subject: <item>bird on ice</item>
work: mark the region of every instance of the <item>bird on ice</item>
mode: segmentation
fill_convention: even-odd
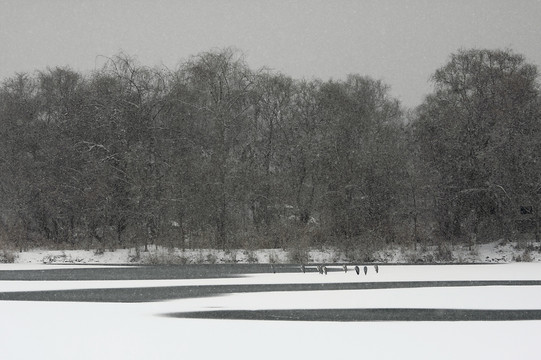
[[[343,269],[346,274],[348,270],[347,265],[343,265]]]
[[[374,265],[374,267],[377,274],[379,272],[379,268],[377,264]]]
[[[304,274],[306,270],[304,265],[302,264],[301,264],[300,269]]]
[[[367,270],[368,270],[366,265],[365,267],[364,265],[364,270],[365,276],[367,274]]]
[[[322,269],[324,274],[327,275],[327,270],[326,266],[323,266]]]
[[[354,268],[357,274],[358,276],[360,272],[359,266],[355,266],[355,268]]]

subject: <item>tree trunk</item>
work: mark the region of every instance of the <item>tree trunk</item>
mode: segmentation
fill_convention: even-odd
[[[534,213],[535,231],[535,240],[536,242],[540,242],[540,236],[539,232],[540,228],[539,219],[539,214],[538,205],[537,205],[535,206],[534,207]]]

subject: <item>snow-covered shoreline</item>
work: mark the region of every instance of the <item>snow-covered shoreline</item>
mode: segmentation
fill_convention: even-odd
[[[89,250],[55,250],[38,248],[20,252],[9,252],[11,259],[0,262],[10,262],[18,264],[91,264],[112,265],[139,264],[192,264],[253,263],[270,264],[297,263],[302,262],[291,256],[291,252],[283,249],[265,249],[253,250],[235,249],[226,251],[211,249],[192,249],[182,250],[151,246],[147,252],[133,248],[101,251]],[[335,249],[314,249],[303,251],[304,263],[337,263],[368,262],[401,264],[424,263],[501,263],[524,262],[541,262],[540,244],[533,242],[519,246],[515,243],[509,242],[493,242],[486,244],[480,244],[472,247],[457,245],[450,249],[447,257],[442,258],[437,247],[427,247],[420,249],[393,247],[375,252],[370,256],[370,260],[353,257]]]

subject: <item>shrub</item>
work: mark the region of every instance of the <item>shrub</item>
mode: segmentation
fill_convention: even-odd
[[[156,253],[152,253],[150,254],[144,258],[143,262],[144,264],[153,265],[157,265],[165,263],[163,257]]]
[[[224,254],[227,256],[224,260],[225,262],[232,263],[238,263],[237,255],[237,251],[235,250],[229,250]]]
[[[256,254],[254,251],[248,250],[246,252],[245,250],[246,260],[249,263],[258,263],[258,259]]]
[[[308,250],[298,247],[294,247],[288,251],[288,261],[292,263],[298,263],[302,264],[310,262],[310,258]]]
[[[0,253],[0,263],[14,263],[15,261],[16,255],[12,252],[5,249]]]
[[[406,263],[411,264],[426,263],[430,264],[435,262],[433,254],[429,252],[409,251],[405,253],[404,258],[406,262]]]
[[[268,256],[269,256],[268,260],[270,264],[273,264],[278,262],[278,258],[275,252],[270,252]]]
[[[453,259],[453,254],[451,250],[447,244],[442,243],[438,244],[438,245],[434,254],[435,260],[438,262],[451,262]]]
[[[517,262],[532,262],[533,260],[533,259],[529,250],[527,248],[523,253],[522,255],[516,255],[513,259]]]
[[[373,251],[370,249],[362,247],[360,247],[349,251],[346,255],[346,257],[349,262],[371,262],[375,261],[375,257],[373,255]]]
[[[139,262],[141,259],[141,254],[140,250],[138,246],[136,246],[135,249],[135,254],[133,255],[129,255],[129,262]]]
[[[348,242],[350,243],[349,248],[343,249],[346,258],[350,261],[372,262],[376,261],[375,252],[382,248],[385,241],[379,234],[371,231],[366,231],[363,235],[353,238]]]
[[[145,257],[143,261],[144,264],[153,265],[184,265],[189,263],[189,259],[185,256],[181,256],[170,253],[151,253]]]
[[[210,253],[208,255],[207,253],[206,259],[206,263],[210,264],[214,264],[216,263],[218,259],[217,258],[214,254]]]

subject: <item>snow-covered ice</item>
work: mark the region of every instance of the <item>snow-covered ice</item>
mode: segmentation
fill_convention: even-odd
[[[175,303],[126,304],[46,303],[7,302],[0,304],[0,314],[3,320],[0,326],[0,346],[3,359],[265,359],[289,359],[296,358],[319,359],[352,358],[389,359],[538,359],[541,321],[491,322],[375,322],[343,323],[321,322],[239,321],[178,319],[155,316],[156,313],[173,308]]]
[[[27,281],[23,282],[5,281],[0,280],[0,291],[4,292],[13,291],[33,291],[78,289],[149,287],[185,286],[202,285],[233,285],[268,284],[294,284],[313,283],[392,282],[431,281],[480,281],[503,280],[541,280],[541,264],[535,263],[514,263],[510,264],[466,265],[380,265],[378,274],[374,271],[374,267],[369,265],[367,275],[362,272],[358,276],[350,265],[348,273],[341,272],[342,266],[328,266],[328,268],[336,271],[329,271],[327,275],[321,275],[315,272],[279,274],[268,273],[254,274],[247,274],[241,277],[205,279],[132,280],[92,281]],[[80,268],[85,266],[29,264],[0,264],[0,271],[37,269],[35,270]]]
[[[379,359],[537,359],[541,321],[474,321],[436,322],[432,321],[360,322],[307,322],[189,319],[164,317],[160,315],[187,311],[285,309],[360,308],[441,308],[464,309],[541,309],[541,286],[483,286],[479,287],[454,287],[243,293],[204,298],[193,298],[147,303],[95,303],[8,301],[0,301],[0,359],[159,359],[208,358],[260,359],[294,358],[327,359],[341,357],[353,357]],[[378,275],[371,266],[368,275],[330,271],[327,276],[316,273],[270,274],[254,274],[239,278],[117,281],[0,281],[0,292],[29,290],[155,286],[298,283],[374,281],[487,280],[541,280],[541,264],[521,263],[503,265],[381,266]],[[0,270],[18,269],[20,264],[0,265]]]

